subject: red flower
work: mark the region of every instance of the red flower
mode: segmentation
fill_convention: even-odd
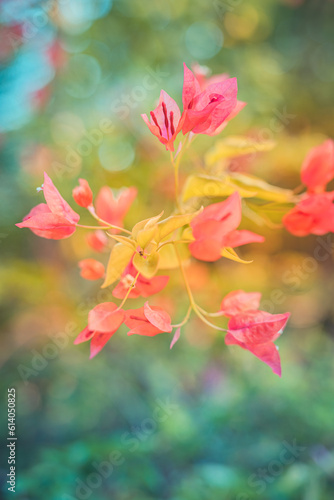
[[[93,194],[91,189],[86,179],[79,179],[79,182],[80,186],[75,187],[72,192],[73,197],[75,202],[80,206],[86,208],[87,208],[92,204],[93,198]]]
[[[326,193],[312,194],[308,195],[283,217],[283,224],[289,232],[296,236],[305,236],[310,234],[323,235],[329,232],[334,232],[334,204],[332,203],[334,199],[334,192],[324,192]]]
[[[224,79],[219,82],[209,84],[203,91],[200,84],[190,69],[184,64],[184,78],[183,93],[182,97],[184,110],[184,123],[182,127],[183,135],[190,131],[194,133],[201,133],[209,135],[214,135],[217,131],[218,127],[222,125],[237,105],[237,82],[236,78]]]
[[[49,239],[61,239],[69,237],[74,233],[80,217],[68,204],[62,197],[47,174],[44,172],[44,178],[43,191],[46,203],[42,203],[34,207],[24,219],[22,223],[15,224],[19,227],[27,227],[36,235]]]
[[[241,312],[253,310],[253,311],[258,309],[260,304],[261,297],[261,293],[257,292],[253,292],[247,293],[242,290],[238,290],[228,293],[230,294],[226,295],[221,304],[221,308],[220,309],[226,317],[231,317]]]
[[[82,260],[78,262],[78,264],[81,270],[80,274],[84,279],[91,280],[95,280],[99,279],[103,277],[105,273],[105,269],[103,264],[100,262],[94,259],[90,258]]]
[[[150,279],[145,278],[140,274],[137,279],[135,286],[132,289],[128,297],[131,298],[136,298],[140,296],[144,297],[148,297],[161,291],[167,284],[169,280],[169,276],[156,276]],[[131,261],[125,269],[119,282],[114,289],[112,293],[114,297],[119,299],[123,299],[128,291],[136,275],[137,275],[137,271],[133,264],[131,259]]]
[[[105,302],[107,303],[102,303],[93,308],[89,313],[88,320],[88,326],[78,335],[73,344],[78,344],[86,341],[91,340],[90,349],[90,359],[100,352],[105,345],[122,324],[124,322],[125,314],[124,310],[117,308],[117,305],[111,302]]]
[[[205,66],[201,66],[198,64],[193,64],[192,68],[194,75],[198,82],[202,92],[206,89],[211,85],[220,83],[229,79],[229,74],[223,73],[218,75],[208,76],[210,72],[209,68]],[[216,135],[220,133],[226,126],[228,122],[232,119],[245,107],[247,103],[237,100],[235,108],[231,112],[226,119],[211,135]]]
[[[281,334],[286,324],[290,314],[289,313],[273,315],[267,312],[261,311],[250,311],[240,313],[232,317],[228,324],[228,332],[225,338],[226,345],[237,345],[251,352],[262,361],[272,368],[274,373],[281,376],[281,367],[279,354],[274,342]]]
[[[269,342],[255,345],[242,343],[235,339],[231,332],[228,332],[225,338],[226,345],[238,345],[244,349],[249,351],[262,361],[268,365],[272,369],[274,373],[281,377],[281,366],[279,353],[276,346],[273,342]]]
[[[170,316],[160,307],[154,306],[150,307],[147,301],[144,306],[138,309],[131,309],[126,311],[124,323],[130,328],[128,335],[136,334],[146,336],[154,336],[158,334],[172,331],[171,320]]]
[[[328,139],[318,146],[311,149],[304,160],[301,171],[301,180],[307,187],[309,192],[320,193],[324,190],[325,186],[334,178],[334,140]]]
[[[281,334],[286,324],[290,314],[289,313],[273,315],[267,312],[257,310],[261,299],[261,294],[256,292],[249,293],[239,290],[230,293],[223,299],[221,309],[225,315],[230,317],[228,325],[228,332],[225,338],[226,345],[237,345],[251,352],[262,361],[272,368],[273,372],[281,376],[281,367],[279,354],[274,342]]]
[[[122,189],[116,199],[112,191],[108,186],[105,186],[100,189],[95,202],[96,214],[104,221],[110,224],[123,227],[123,221],[137,195],[137,190],[134,186]]]
[[[249,243],[256,242],[264,242],[264,237],[246,230],[236,230],[241,221],[241,200],[237,191],[224,201],[208,206],[197,216],[190,223],[195,241],[189,245],[190,252],[197,259],[210,262],[218,260],[221,256],[222,250],[226,247],[235,247]]]
[[[176,102],[162,89],[158,105],[155,110],[150,112],[151,119],[149,120],[146,114],[141,115],[151,132],[158,138],[160,142],[166,146],[166,150],[174,151],[174,142],[183,125],[183,119],[181,116],[180,110]]]

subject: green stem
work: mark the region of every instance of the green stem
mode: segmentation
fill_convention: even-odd
[[[192,306],[189,306],[188,310],[183,320],[178,324],[172,325],[174,328],[179,328],[185,324],[188,320],[192,310]]]
[[[76,224],[77,227],[88,229],[104,229],[102,230],[110,229],[110,226],[94,226],[84,225]]]
[[[131,231],[125,229],[115,225],[110,224],[102,219],[97,215],[93,206],[89,206],[91,207],[88,207],[88,210],[93,217],[99,222],[105,226],[99,227],[102,228],[106,228],[106,225],[108,229],[115,229],[119,231],[124,232],[128,234],[132,234]]]
[[[138,272],[130,286],[126,294],[121,303],[118,307],[117,310],[120,310],[124,305],[127,299],[128,298],[131,291],[134,287],[139,276],[140,272],[138,270]]]
[[[201,313],[202,313],[207,316],[214,317],[219,317],[224,316],[224,313],[221,311],[219,311],[215,313],[210,313],[204,309],[199,306],[198,307],[199,309]]]
[[[183,264],[176,246],[174,243],[174,246],[175,250],[179,264],[179,265],[183,278],[188,295],[190,303],[190,307],[194,310],[195,314],[206,324],[211,327],[217,330],[226,332],[227,330],[219,327],[209,322],[201,312],[194,299],[185,272]]]

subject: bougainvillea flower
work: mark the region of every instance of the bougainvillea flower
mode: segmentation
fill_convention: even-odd
[[[288,313],[274,315],[263,311],[247,311],[236,314],[230,318],[228,325],[228,332],[225,338],[225,344],[230,345],[235,344],[251,352],[261,360],[271,367],[273,372],[281,376],[281,372],[280,359],[277,348],[274,342],[281,334],[288,320],[290,314]]]
[[[91,189],[86,179],[79,179],[79,186],[75,187],[72,192],[72,195],[74,200],[78,205],[82,207],[87,208],[92,204],[93,198],[93,194]]]
[[[45,172],[44,174],[44,183],[42,188],[46,202],[35,206],[23,220],[24,221],[15,225],[21,228],[25,227],[29,228],[32,232],[38,236],[49,239],[61,239],[69,237],[74,233],[80,217],[68,204],[62,197],[50,178]]]
[[[261,298],[261,293],[257,292],[251,292],[247,293],[242,290],[238,290],[228,293],[222,301],[220,310],[226,317],[231,317],[242,312],[258,310]]]
[[[195,241],[189,245],[189,249],[193,256],[197,259],[210,262],[218,260],[221,256],[222,252],[225,247],[235,247],[249,243],[258,242],[263,242],[264,238],[257,234],[244,230],[236,230],[241,221],[241,201],[239,193],[235,192],[222,202],[210,205],[192,220],[190,224]]]
[[[193,64],[192,67],[192,71],[200,86],[201,91],[204,91],[207,87],[211,85],[220,83],[230,78],[228,74],[224,73],[210,76],[210,71],[208,67],[199,65],[200,64]],[[220,133],[224,129],[228,122],[232,119],[245,107],[247,103],[242,101],[237,100],[236,104],[234,108],[223,123],[213,132],[209,135],[216,135]]]
[[[151,132],[158,138],[160,142],[166,146],[166,150],[174,151],[174,142],[182,127],[184,118],[181,115],[179,107],[176,103],[166,92],[162,90],[160,96],[158,105],[155,110],[150,112],[150,120],[145,113],[141,115]]]
[[[100,219],[110,224],[123,227],[123,221],[137,195],[137,190],[135,187],[131,187],[122,189],[117,197],[115,197],[112,190],[107,186],[103,186],[100,190],[96,198],[95,205],[96,213]]]
[[[323,235],[329,232],[334,232],[334,206],[333,202],[334,198],[334,192],[325,192],[327,193],[312,194],[308,195],[283,217],[283,223],[286,229],[295,236],[305,236],[310,234]]]
[[[225,341],[226,345],[238,345],[244,349],[249,351],[262,361],[268,365],[272,369],[274,373],[281,377],[281,365],[279,353],[276,345],[272,342],[262,344],[252,345],[251,344],[247,345],[235,339],[231,333],[227,333],[225,337]]]
[[[103,230],[98,230],[91,233],[90,233],[86,236],[86,240],[89,246],[94,250],[98,252],[103,252],[106,248],[108,244],[109,240]]]
[[[140,296],[144,297],[148,297],[161,291],[167,284],[169,280],[169,276],[155,276],[149,279],[139,274],[135,285],[128,296],[130,298],[136,298]],[[119,299],[123,299],[131,286],[138,271],[136,269],[133,264],[132,259],[125,269],[119,282],[112,292],[113,296]]]
[[[89,258],[79,261],[78,265],[81,271],[80,272],[81,277],[88,280],[95,280],[99,279],[103,277],[105,273],[105,269],[103,264],[95,259]]]
[[[190,69],[184,63],[184,81],[182,98],[184,110],[184,123],[182,127],[183,135],[191,131],[196,134],[199,133],[210,135],[214,135],[219,127],[222,125],[236,106],[237,102],[237,82],[236,78],[223,79],[221,82],[209,84],[202,92],[200,84]]]
[[[125,315],[124,310],[117,308],[117,305],[111,302],[105,302],[107,303],[102,303],[93,308],[89,313],[88,320],[88,326],[78,335],[73,344],[78,344],[86,341],[91,340],[90,349],[90,359],[100,352],[105,345],[118,329],[124,321]]]
[[[309,192],[320,193],[324,190],[325,186],[334,178],[334,140],[328,139],[318,146],[311,149],[304,160],[301,171],[301,180],[307,187]]]
[[[247,344],[260,344],[275,341],[280,335],[289,317],[289,313],[279,314],[273,314],[263,311],[254,310],[239,313],[231,317],[228,324],[228,331],[240,342]]]
[[[124,322],[130,329],[128,335],[136,334],[146,336],[154,336],[161,333],[172,332],[171,320],[170,316],[161,307],[155,306],[150,307],[146,301],[144,306],[138,309],[130,309],[125,312],[125,318]]]

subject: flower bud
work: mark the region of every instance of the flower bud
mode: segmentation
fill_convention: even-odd
[[[93,194],[91,189],[88,183],[85,179],[79,179],[79,182],[80,186],[75,187],[72,192],[73,197],[75,201],[78,205],[82,207],[87,208],[92,204],[93,198]]]
[[[105,270],[104,265],[100,262],[94,259],[90,258],[82,260],[78,263],[78,264],[80,268],[80,274],[82,278],[89,280],[96,280],[101,278],[104,276]]]

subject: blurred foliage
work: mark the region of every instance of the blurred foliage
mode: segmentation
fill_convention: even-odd
[[[16,498],[21,500],[61,500],[76,497],[77,479],[86,482],[95,469],[93,464],[108,460],[113,451],[119,451],[123,461],[86,498],[127,500],[223,498],[224,500],[331,500],[334,487],[333,407],[332,394],[334,317],[333,317],[333,265],[331,244],[327,237],[293,238],[278,227],[282,212],[267,213],[271,226],[257,216],[256,207],[247,201],[244,213],[248,228],[266,236],[266,243],[255,250],[244,250],[241,257],[255,261],[247,267],[225,260],[205,267],[201,262],[191,263],[186,271],[202,306],[216,309],[223,295],[233,289],[257,290],[264,294],[263,307],[270,312],[292,311],[289,327],[279,342],[284,372],[281,381],[248,352],[226,347],[221,336],[192,320],[171,353],[168,338],[129,338],[120,333],[93,362],[89,362],[87,345],[73,348],[72,340],[86,322],[87,311],[99,301],[110,300],[111,292],[81,280],[75,263],[91,254],[85,242],[85,234],[78,232],[69,241],[48,242],[14,226],[41,198],[35,190],[45,169],[68,201],[78,176],[87,178],[95,192],[105,183],[116,189],[126,185],[137,185],[140,194],[127,219],[129,226],[164,209],[169,214],[174,193],[168,156],[155,138],[151,137],[139,115],[151,109],[163,87],[180,104],[182,87],[182,62],[209,65],[214,73],[226,72],[238,78],[239,98],[248,104],[218,138],[199,137],[195,144],[196,153],[185,158],[182,174],[208,175],[203,159],[210,150],[225,157],[208,173],[214,177],[225,167],[226,156],[218,142],[229,136],[248,135],[251,144],[253,138],[277,145],[269,150],[239,156],[227,165],[232,175],[255,174],[263,180],[289,190],[299,184],[299,171],[305,153],[327,136],[333,136],[334,108],[332,103],[334,36],[332,30],[333,2],[331,0],[172,0],[143,2],[139,0],[2,0],[0,62],[0,293],[2,330],[1,375],[2,394],[14,384],[18,395],[18,481]],[[175,274],[162,297],[171,312],[181,318],[186,306],[183,291]],[[306,447],[292,462],[277,468],[277,463],[286,442]],[[158,402],[169,400],[176,406],[165,421],[154,421]],[[6,491],[7,453],[0,465],[3,496],[11,494]],[[319,260],[316,253],[318,246],[329,257]],[[5,414],[0,427],[6,429]]]

